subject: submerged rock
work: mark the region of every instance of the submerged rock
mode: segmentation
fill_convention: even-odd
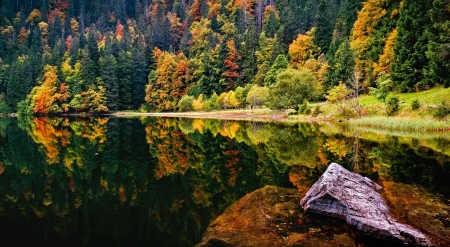
[[[407,225],[396,222],[389,214],[388,208],[382,197],[375,191],[382,188],[368,178],[349,171],[338,164],[332,162],[325,172],[301,200],[300,204],[305,211],[318,213],[327,215],[346,220],[348,225],[355,228],[363,235],[414,245],[423,246],[433,246],[428,238],[420,232]]]
[[[215,219],[209,226],[204,234],[202,241],[196,247],[235,246],[248,247],[300,246],[323,247],[344,246],[355,247],[355,240],[348,233],[348,227],[341,220],[317,217],[311,217],[302,210],[297,204],[301,194],[307,192],[294,189],[288,189],[271,186],[267,186],[250,193],[245,196],[226,209],[224,213]]]

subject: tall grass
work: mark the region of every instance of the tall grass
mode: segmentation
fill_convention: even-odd
[[[363,126],[373,128],[379,128],[400,131],[450,131],[450,122],[438,121],[434,120],[418,119],[414,119],[395,117],[389,117],[378,116],[374,117],[369,117],[357,119],[353,119],[349,120],[350,125]]]

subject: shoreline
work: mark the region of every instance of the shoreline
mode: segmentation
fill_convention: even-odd
[[[263,109],[241,110],[226,110],[206,112],[200,112],[196,111],[190,112],[144,112],[120,111],[112,113],[100,114],[76,114],[66,113],[60,114],[40,115],[36,117],[118,117],[122,118],[133,117],[156,117],[179,118],[213,119],[222,120],[248,121],[257,122],[294,123],[334,123],[338,124],[343,123],[347,124],[353,127],[366,129],[367,128],[395,131],[420,132],[440,132],[445,133],[450,132],[450,122],[445,121],[428,117],[429,118],[394,116],[366,116],[359,118],[352,118],[338,117],[334,115],[325,116],[323,115],[314,116],[308,115],[289,114],[285,111],[276,111],[265,108]],[[20,117],[20,114],[13,113],[5,115],[9,117]]]

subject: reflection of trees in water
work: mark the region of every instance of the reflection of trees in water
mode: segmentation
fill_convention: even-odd
[[[17,128],[15,119],[0,124],[3,134],[0,144],[0,215],[5,218],[7,213],[12,222],[24,222],[22,215],[35,220],[35,226],[28,222],[30,229],[45,229],[46,234],[57,233],[72,239],[76,243],[83,241],[92,245],[104,241],[111,244],[139,241],[144,245],[150,243],[162,245],[193,245],[199,239],[200,233],[210,221],[232,203],[246,194],[265,185],[307,188],[321,175],[330,162],[336,162],[373,179],[382,163],[388,165],[389,173],[396,181],[420,183],[441,191],[448,190],[449,157],[425,148],[418,142],[412,147],[397,143],[394,139],[379,144],[361,139],[358,132],[349,137],[319,133],[317,125],[303,124],[283,125],[246,122],[185,119],[148,118],[142,119],[71,119],[39,119],[19,120],[21,128]],[[56,157],[49,159],[47,150],[58,150]],[[448,142],[436,141],[443,150],[448,146]],[[11,229],[25,229],[17,223],[12,223]],[[108,236],[116,236],[111,241]]]
[[[450,177],[450,157],[442,153],[423,146],[412,146],[400,143],[397,138],[393,137],[387,142],[380,143],[378,146],[372,148],[372,156],[374,160],[389,167],[388,174],[392,177],[394,181],[406,183],[419,184],[423,185],[431,189],[442,193],[448,197],[450,194],[450,182],[448,178]]]

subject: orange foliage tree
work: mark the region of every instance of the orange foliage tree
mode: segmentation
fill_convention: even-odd
[[[305,34],[299,34],[295,40],[290,44],[288,52],[291,58],[290,61],[290,66],[294,68],[298,69],[302,68],[307,60],[315,58],[319,55],[320,49],[314,42],[315,27],[313,28]]]
[[[391,72],[390,65],[394,60],[394,47],[397,35],[397,31],[395,28],[389,35],[387,39],[382,53],[379,58],[378,63],[375,63],[374,66],[373,73],[374,77],[377,77],[380,73],[384,72],[389,73]]]
[[[226,86],[226,91],[228,91],[234,89],[236,85],[236,80],[238,79],[239,75],[239,62],[242,58],[243,57],[239,55],[235,45],[235,41],[231,39],[227,40],[226,44],[227,48],[227,52],[228,54],[224,61],[225,70],[223,73],[224,78],[223,82]]]
[[[40,85],[33,88],[31,92],[28,96],[26,101],[29,105],[28,106],[28,112],[39,113],[56,113],[60,112],[67,111],[69,106],[67,101],[70,95],[69,87],[64,83],[59,81],[57,75],[57,67],[55,66],[46,65],[44,68],[44,72],[43,81],[39,82]]]
[[[367,52],[371,46],[371,41],[373,37],[374,28],[381,20],[385,16],[387,12],[383,7],[388,0],[369,0],[363,3],[363,7],[359,13],[358,11],[358,18],[355,23],[352,30],[350,44],[351,48],[355,53],[356,61],[355,70],[361,71],[361,75],[364,79],[366,76],[371,74],[370,72],[373,67],[373,63],[368,57]]]

